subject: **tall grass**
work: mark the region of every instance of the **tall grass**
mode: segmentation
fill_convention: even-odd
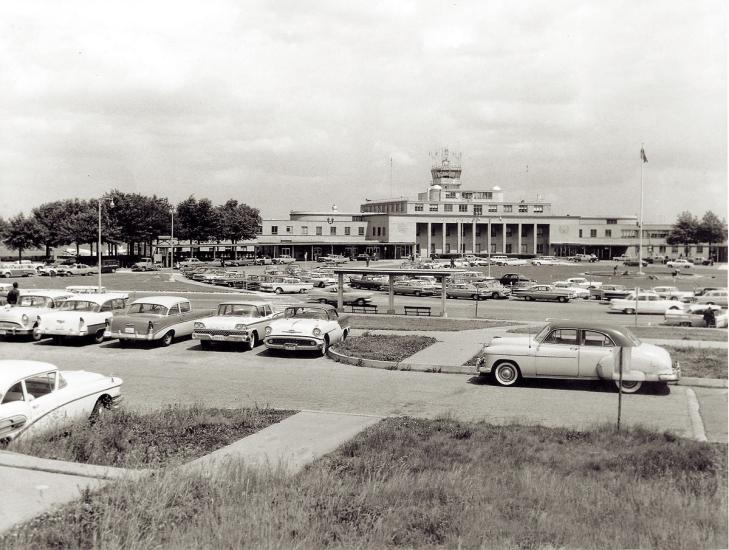
[[[349,356],[386,361],[401,361],[437,342],[436,338],[414,335],[373,335],[366,332],[362,336],[352,337],[335,345],[336,350]]]
[[[290,479],[280,471],[251,471],[233,463],[212,477],[179,474],[169,469],[143,481],[116,483],[96,493],[86,493],[80,501],[0,539],[0,548],[54,547],[59,548],[421,548],[425,547],[504,548],[722,548],[727,546],[726,447],[684,440],[639,429],[618,432],[606,427],[583,433],[560,429],[460,423],[446,418],[433,421],[398,418],[383,421]]]
[[[77,422],[66,427],[61,431],[50,431],[28,439],[21,437],[9,444],[7,450],[48,458],[117,467],[155,467],[180,463],[199,457],[280,421],[294,412],[267,408],[235,409],[206,408],[201,405],[184,406],[174,405],[149,413],[139,413],[123,409],[103,414],[93,425],[87,421]]]
[[[673,360],[681,363],[682,376],[694,377],[727,379],[728,358],[726,349],[682,346],[662,346],[670,353]]]

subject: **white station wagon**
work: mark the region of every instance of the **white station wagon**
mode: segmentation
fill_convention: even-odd
[[[266,325],[275,318],[280,317],[282,313],[274,313],[271,303],[254,303],[239,301],[230,301],[219,304],[216,315],[200,319],[194,323],[192,338],[200,341],[201,348],[207,349],[214,343],[219,342],[244,343],[249,350],[254,348],[263,338]]]
[[[8,305],[0,308],[0,336],[12,335],[31,336],[36,340],[40,338],[40,334],[35,331],[39,316],[54,310],[66,300],[75,296],[71,293],[60,290],[30,290],[21,292],[16,306],[12,307]]]
[[[289,293],[303,293],[313,288],[313,282],[305,282],[297,278],[291,277],[274,277],[271,281],[261,282],[260,287],[260,291],[267,292],[275,292],[276,294]]]
[[[83,371],[59,371],[57,367],[48,363],[23,360],[0,360],[0,440],[14,439],[21,435],[39,432],[43,430],[58,427],[73,420],[95,416],[105,409],[115,409],[122,400],[121,390],[122,378]]]
[[[624,298],[613,298],[610,302],[610,312],[620,312],[628,314],[641,313],[665,314],[669,310],[677,310],[682,309],[679,301],[664,298],[653,292],[642,292],[638,291],[637,300],[635,292],[630,293]]]
[[[343,326],[335,307],[324,304],[305,304],[286,307],[283,318],[272,321],[265,329],[265,335],[264,343],[268,349],[291,351],[298,351],[302,350],[319,351],[325,356],[329,346],[347,338],[349,326]]]
[[[51,312],[40,315],[35,332],[40,334],[40,338],[51,336],[55,344],[61,343],[65,337],[87,338],[91,339],[96,343],[101,343],[104,338],[104,333],[111,323],[114,313],[122,313],[126,309],[128,297],[127,293],[108,293],[104,294],[88,294],[78,295],[65,301],[58,307]]]

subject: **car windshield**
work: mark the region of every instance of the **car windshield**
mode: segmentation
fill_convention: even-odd
[[[52,299],[50,297],[42,296],[28,295],[20,296],[18,301],[17,306],[22,307],[44,307],[48,308],[52,307],[53,303]]]
[[[326,310],[319,308],[297,307],[288,307],[285,311],[285,318],[317,319],[323,320],[327,320],[328,316]]]
[[[165,316],[163,315],[167,315],[168,308],[164,306],[159,304],[147,303],[136,303],[131,305],[128,311],[129,314],[150,313]]]
[[[261,316],[258,306],[247,304],[222,304],[219,305],[217,315],[223,316],[257,317]]]
[[[79,311],[100,312],[100,305],[96,303],[88,301],[78,300],[69,300],[62,303],[59,307],[59,311]]]

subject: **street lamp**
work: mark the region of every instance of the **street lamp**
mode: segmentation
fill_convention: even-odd
[[[102,196],[98,201],[98,241],[97,245],[98,267],[98,290],[101,291],[101,286],[102,282],[101,278],[102,270],[102,254],[101,250],[102,242],[102,201],[108,201],[109,209],[114,207],[113,197]]]
[[[170,207],[171,221],[171,226],[170,249],[171,253],[170,268],[174,270],[174,208]]]

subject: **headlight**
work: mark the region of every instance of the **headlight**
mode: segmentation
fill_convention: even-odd
[[[264,331],[266,335],[270,335],[272,332],[272,330],[270,326],[266,326]]]
[[[27,323],[29,319],[27,315],[25,314],[23,314],[21,318],[21,320],[23,324],[27,324]]]
[[[194,325],[194,329],[196,330],[200,329],[204,329],[205,327],[204,323],[200,322],[195,322]]]
[[[233,328],[237,331],[243,331],[247,328],[245,324],[236,324]]]
[[[315,328],[312,333],[314,336],[319,337],[321,334],[321,330],[319,328]]]

